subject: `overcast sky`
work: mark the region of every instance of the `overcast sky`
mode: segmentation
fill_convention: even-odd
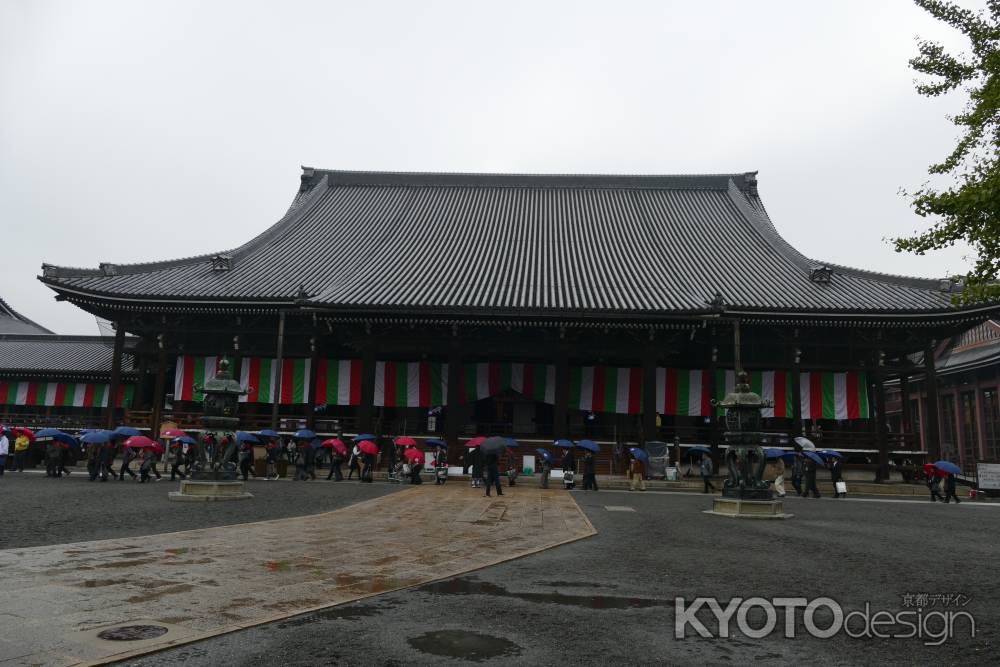
[[[923,227],[898,190],[921,185],[928,165],[949,152],[957,133],[944,116],[960,108],[961,98],[930,100],[915,94],[907,60],[914,55],[916,35],[962,44],[908,0],[568,2],[335,2],[189,2],[0,0],[0,295],[17,310],[59,333],[98,333],[93,317],[71,305],[53,301],[53,293],[36,280],[42,262],[72,266],[152,261],[227,249],[246,241],[280,218],[297,189],[301,165],[338,169],[571,173],[709,173],[759,170],[760,193],[780,233],[809,257],[886,272],[935,277],[966,270],[961,248],[925,257],[896,254],[883,239]]]

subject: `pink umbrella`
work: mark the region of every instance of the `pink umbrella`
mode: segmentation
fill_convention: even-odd
[[[466,443],[466,447],[470,449],[477,447],[484,442],[487,438],[483,436],[479,436],[470,440]]]
[[[17,426],[11,429],[15,436],[23,435],[29,439],[29,441],[34,442],[36,438],[35,434],[31,429],[24,427]]]
[[[379,449],[377,445],[369,440],[364,440],[366,441],[361,441],[358,445],[359,449],[365,454],[376,455],[379,453]]]
[[[164,450],[163,446],[158,442],[152,442],[144,449],[148,449],[152,451],[156,454],[163,454]]]
[[[328,439],[322,442],[322,447],[329,449],[333,449],[342,455],[347,456],[347,447],[340,439],[336,438]]]
[[[416,448],[409,448],[404,451],[403,456],[406,460],[416,462],[421,462],[425,459],[422,451]]]
[[[395,445],[403,447],[417,447],[417,442],[411,437],[407,436],[403,436],[395,439]]]
[[[124,447],[129,448],[135,448],[140,449],[149,447],[159,443],[155,443],[149,437],[139,435],[141,436],[133,436],[127,439],[124,444]]]
[[[161,437],[165,437],[171,439],[187,436],[186,432],[180,429],[171,428],[161,431]]]

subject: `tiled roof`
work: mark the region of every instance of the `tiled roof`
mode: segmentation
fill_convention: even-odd
[[[0,299],[0,334],[51,334],[52,332],[37,324],[16,312],[2,299]]]
[[[779,236],[757,194],[756,174],[673,176],[573,176],[369,173],[305,169],[300,190],[283,219],[238,249],[172,261],[81,269],[44,266],[42,280],[61,293],[141,301],[292,303],[305,292],[310,303],[344,310],[539,315],[607,314],[644,315],[699,313],[711,310],[708,303],[718,292],[729,310],[788,312],[889,313],[951,310],[949,287],[939,281],[893,276],[838,266],[806,258]],[[835,236],[839,230],[823,228],[815,233]],[[212,268],[215,256],[223,256],[222,267]]]
[[[35,374],[100,376],[110,375],[112,366],[113,338],[96,336],[23,335],[0,335],[0,372],[8,375],[19,372]],[[123,372],[134,371],[134,360],[131,354],[124,354],[122,365]],[[130,343],[127,338],[126,350]]]

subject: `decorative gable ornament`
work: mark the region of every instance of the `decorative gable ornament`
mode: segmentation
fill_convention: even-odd
[[[228,255],[218,254],[213,257],[211,261],[212,265],[212,270],[217,272],[228,271],[232,270],[232,257]]]

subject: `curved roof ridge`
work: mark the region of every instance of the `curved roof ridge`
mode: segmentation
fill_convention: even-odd
[[[730,194],[737,203],[738,208],[753,222],[758,222],[766,237],[773,243],[776,250],[807,271],[814,268],[827,267],[833,269],[837,272],[860,278],[892,283],[925,289],[939,289],[942,279],[926,278],[886,273],[856,268],[836,263],[810,258],[802,253],[785,239],[777,229],[767,213],[760,198],[756,197],[756,203],[749,201],[745,194],[733,186],[730,190]]]
[[[29,327],[34,328],[38,330],[38,335],[50,336],[55,335],[54,332],[38,324],[32,320],[22,315],[11,307],[7,302],[0,298],[0,316],[6,316]],[[0,330],[0,334],[4,333]]]
[[[279,235],[282,231],[304,215],[318,199],[323,188],[313,186],[306,197],[297,196],[283,217],[249,241],[233,249],[161,261],[129,264],[101,263],[101,267],[108,265],[113,266],[115,275],[126,275],[151,272],[210,261],[220,255],[236,258],[243,256]],[[42,263],[43,278],[89,277],[109,275],[101,268],[65,267]]]

